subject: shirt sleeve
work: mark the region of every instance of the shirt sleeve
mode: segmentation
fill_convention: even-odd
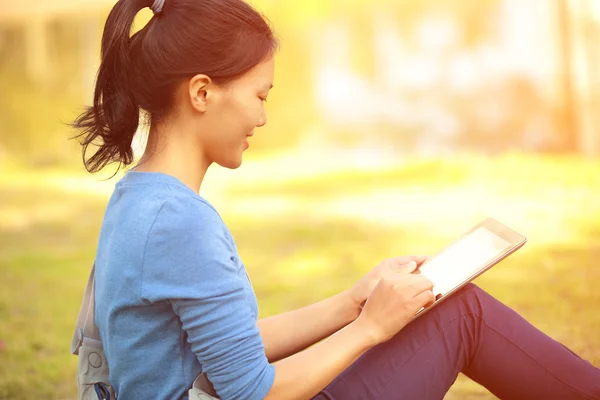
[[[274,367],[268,363],[261,338],[246,290],[249,284],[244,270],[240,271],[235,261],[237,253],[227,235],[227,229],[216,211],[198,199],[185,202],[168,202],[162,207],[151,230],[146,248],[142,277],[141,294],[144,301],[151,302],[169,301],[175,313],[179,317],[192,349],[221,400],[238,399],[258,400],[264,398],[272,386],[275,375]]]

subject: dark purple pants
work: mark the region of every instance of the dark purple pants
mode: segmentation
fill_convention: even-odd
[[[600,370],[541,332],[516,313],[473,284],[472,283],[406,327],[392,339],[371,349],[339,376],[324,390],[313,399],[318,400],[419,400],[442,399],[461,372],[482,385],[501,399],[600,399]]]

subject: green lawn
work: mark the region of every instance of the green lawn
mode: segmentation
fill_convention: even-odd
[[[305,305],[347,288],[382,258],[399,254],[432,253],[486,215],[494,216],[523,232],[530,239],[526,247],[477,280],[478,284],[528,318],[531,322],[595,364],[600,366],[600,290],[600,269],[597,264],[600,251],[600,162],[563,158],[513,156],[491,159],[476,157],[430,161],[417,159],[403,166],[371,171],[333,171],[285,180],[285,166],[269,167],[251,163],[235,173],[226,173],[227,183],[207,187],[208,197],[222,213],[232,231],[259,298],[261,314],[265,316]],[[110,185],[58,171],[0,170],[0,353],[0,399],[74,399],[76,358],[69,354],[70,337],[89,269]],[[446,398],[451,399],[474,399],[493,398],[485,390],[461,377]]]

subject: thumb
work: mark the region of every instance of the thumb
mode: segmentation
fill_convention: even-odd
[[[406,262],[399,263],[398,268],[399,266],[399,271],[405,273],[411,273],[415,271],[417,267],[417,263],[415,261],[411,260]]]

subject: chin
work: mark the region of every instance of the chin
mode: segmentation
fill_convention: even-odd
[[[225,168],[234,170],[239,168],[242,164],[242,158],[240,157],[236,159],[224,160],[216,163]]]

